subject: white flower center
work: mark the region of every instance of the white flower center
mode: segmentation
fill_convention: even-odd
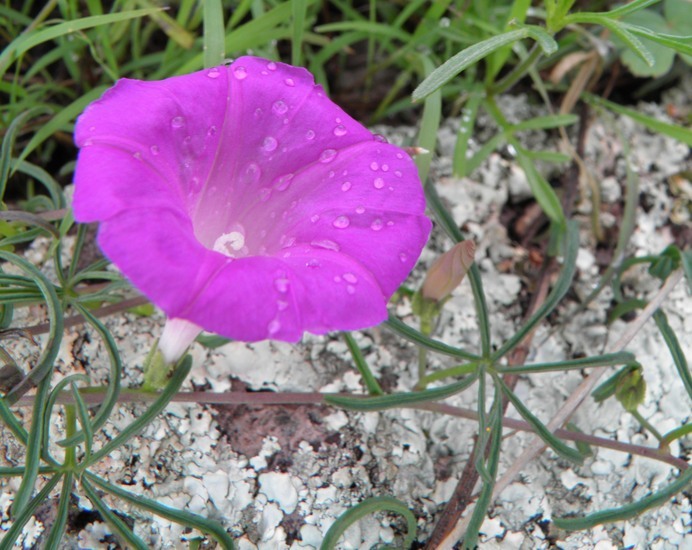
[[[245,245],[245,237],[243,231],[233,231],[221,234],[215,241],[213,246],[213,250],[229,257],[234,258],[246,255],[248,251]]]

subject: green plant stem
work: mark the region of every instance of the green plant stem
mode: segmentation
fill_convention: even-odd
[[[513,86],[515,83],[528,74],[529,70],[540,58],[542,54],[542,51],[538,44],[535,43],[528,55],[505,76],[501,80],[497,82],[487,90],[488,95],[498,95],[503,93]]]
[[[645,429],[649,431],[659,442],[659,443],[663,441],[663,437],[657,429],[652,425],[641,415],[637,409],[634,409],[629,411]]]

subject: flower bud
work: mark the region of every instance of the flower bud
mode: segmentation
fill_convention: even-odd
[[[202,330],[199,326],[180,318],[167,318],[163,331],[158,343],[158,348],[162,354],[167,365],[174,364],[181,358],[192,343]]]
[[[445,299],[461,282],[474,261],[475,243],[468,239],[457,244],[438,258],[432,265],[427,274],[421,290],[423,298],[439,302]]]

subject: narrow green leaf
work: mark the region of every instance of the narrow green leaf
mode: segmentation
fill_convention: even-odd
[[[471,386],[476,379],[476,375],[469,375],[460,381],[443,387],[414,392],[400,393],[369,397],[325,395],[324,400],[327,404],[351,410],[362,411],[377,411],[392,408],[406,407],[425,402],[441,400],[458,393]]]
[[[417,529],[417,522],[415,516],[404,503],[396,499],[389,497],[373,497],[363,501],[345,512],[332,524],[325,536],[319,550],[331,550],[337,547],[339,539],[347,529],[365,516],[381,511],[386,511],[396,513],[402,515],[406,521],[407,525],[407,534],[403,542],[402,548],[409,548],[413,543],[416,537]]]
[[[617,352],[603,355],[560,361],[507,367],[497,366],[496,368],[497,372],[517,374],[534,373],[598,367],[613,366],[621,365],[633,362],[635,359],[634,355],[628,352]]]
[[[453,347],[433,339],[404,323],[392,315],[390,315],[388,320],[385,322],[385,326],[403,338],[417,345],[442,354],[471,361],[478,361],[479,357],[460,348]]]
[[[375,23],[367,21],[343,21],[345,22],[332,23],[316,26],[315,31],[319,33],[339,32],[344,31],[349,32],[353,31],[364,32],[370,35],[394,38],[406,43],[411,40],[411,34],[383,23]]]
[[[85,475],[90,481],[104,490],[140,508],[181,525],[192,527],[215,538],[223,550],[233,550],[234,546],[233,540],[227,533],[223,526],[216,522],[184,510],[175,509],[161,504],[140,494],[134,494],[114,485],[87,471]]]
[[[3,201],[8,178],[9,178],[12,158],[12,153],[18,133],[25,121],[29,118],[40,112],[45,111],[44,107],[35,107],[19,114],[9,125],[5,131],[0,152],[0,201]]]
[[[635,12],[657,3],[658,3],[662,0],[634,0],[634,1],[627,3],[607,12],[603,13],[602,15],[613,18],[618,18]]]
[[[291,46],[291,58],[293,66],[302,66],[302,51],[303,37],[306,18],[307,8],[308,4],[306,0],[291,0],[292,4],[292,14],[293,32]]]
[[[685,55],[692,55],[692,36],[682,36],[666,34],[655,32],[645,27],[628,23],[621,23],[622,27],[632,34],[647,39]]]
[[[418,136],[418,145],[431,152],[427,154],[418,155],[415,160],[418,170],[419,177],[422,182],[425,182],[431,165],[432,157],[436,147],[437,137],[441,119],[442,111],[442,102],[441,91],[437,90],[426,97],[422,114]],[[427,77],[433,72],[433,64],[429,57],[422,55],[417,56],[422,68],[422,73]]]
[[[688,363],[683,350],[674,332],[668,322],[667,317],[661,309],[658,309],[653,316],[657,326],[663,337],[673,359],[676,368],[690,398],[692,399],[692,375],[689,369]]]
[[[370,395],[383,395],[384,393],[364,358],[362,353],[355,340],[351,334],[347,332],[342,333],[342,334],[357,368],[362,378],[367,390]]]
[[[180,387],[189,373],[192,366],[192,359],[189,355],[185,355],[181,360],[176,367],[167,385],[154,402],[133,422],[123,429],[123,431],[97,451],[93,453],[90,459],[84,461],[85,467],[100,460],[122,445],[127,441],[139,433],[166,407]]]
[[[555,115],[541,116],[522,121],[512,126],[512,130],[515,132],[519,131],[551,129],[575,124],[579,120],[578,116],[570,114],[553,114]]]
[[[563,268],[553,288],[542,305],[537,310],[516,333],[505,342],[493,355],[493,362],[497,364],[498,360],[520,344],[527,334],[554,309],[570,288],[572,279],[576,270],[576,260],[579,247],[579,234],[577,222],[572,220],[567,223],[567,229],[563,232],[564,238],[564,251]]]
[[[17,59],[33,47],[59,37],[68,35],[81,30],[147,16],[162,10],[160,8],[127,11],[105,15],[98,15],[65,22],[21,35],[11,42],[0,54],[0,78],[4,75],[8,67]]]
[[[529,32],[526,28],[522,28],[504,33],[490,38],[473,45],[459,52],[436,69],[414,90],[412,97],[414,101],[423,99],[443,86],[464,70],[498,49],[529,36]]]
[[[75,383],[71,383],[71,387],[72,395],[75,402],[79,420],[84,436],[84,447],[85,459],[89,459],[91,453],[93,437],[93,429],[87,407]]]
[[[206,0],[203,3],[203,27],[204,31],[203,42],[203,62],[205,68],[215,67],[223,63],[225,56],[225,36],[223,6],[221,0]]]
[[[676,480],[666,487],[645,497],[638,501],[619,508],[609,509],[579,518],[553,518],[554,523],[559,529],[574,530],[582,530],[589,529],[601,524],[628,520],[641,514],[646,510],[660,506],[668,501],[676,494],[688,488],[692,482],[692,468],[687,468]]]
[[[60,550],[63,536],[65,531],[71,502],[74,478],[74,474],[70,471],[67,471],[61,489],[57,510],[47,538],[44,543],[43,550]]]
[[[500,376],[494,376],[495,382],[501,389],[503,393],[510,401],[517,411],[533,428],[538,436],[559,455],[578,464],[583,463],[583,456],[576,450],[566,444],[554,435],[550,431],[521,401],[509,388],[502,380]]]
[[[545,179],[535,167],[532,161],[524,152],[517,140],[511,137],[508,141],[514,146],[518,153],[517,160],[524,171],[530,188],[534,197],[548,218],[560,227],[565,227],[566,223],[566,219],[560,201],[551,185]]]
[[[626,116],[648,128],[654,132],[663,134],[673,138],[692,147],[692,129],[687,128],[671,124],[641,113],[637,110],[622,106],[597,96],[589,94],[583,94],[584,99],[590,104],[604,107],[619,114]]]
[[[8,550],[15,548],[15,544],[22,532],[26,524],[32,517],[40,505],[44,505],[49,498],[51,493],[62,477],[63,473],[55,473],[49,480],[36,495],[36,496],[19,509],[13,519],[12,524],[4,534],[0,544],[0,550]]]
[[[474,90],[470,95],[468,102],[462,111],[461,121],[455,145],[453,157],[453,171],[456,176],[461,177],[467,176],[472,172],[467,168],[468,164],[467,153],[468,147],[474,128],[479,108],[483,99],[483,94],[478,90]]]
[[[131,548],[139,550],[147,550],[148,546],[138,537],[132,531],[101,499],[86,478],[86,476],[82,476],[81,485],[87,497],[111,528],[122,544],[123,542],[125,548]]]

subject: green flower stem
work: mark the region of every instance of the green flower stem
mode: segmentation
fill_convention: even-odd
[[[535,43],[529,54],[504,77],[488,89],[488,95],[498,95],[505,92],[515,84],[515,83],[528,74],[530,68],[534,66],[539,59],[542,53],[542,51],[538,44]]]
[[[657,429],[652,425],[641,415],[637,409],[634,409],[629,411],[640,423],[643,427],[651,433],[660,443],[663,442],[663,437]]]

